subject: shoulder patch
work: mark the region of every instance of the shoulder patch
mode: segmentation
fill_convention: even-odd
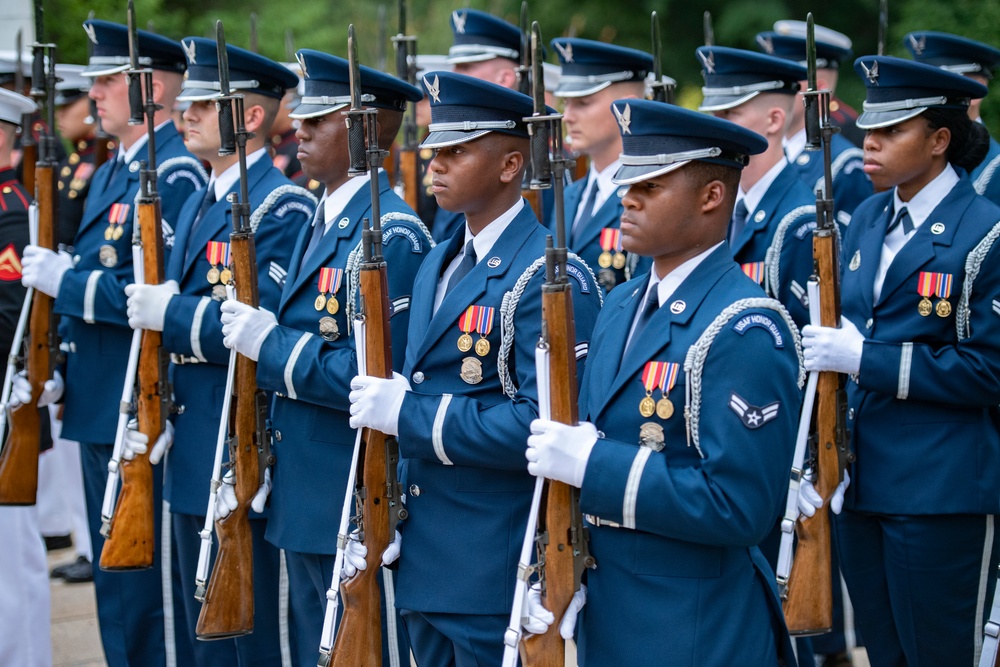
[[[796,228],[794,235],[798,240],[803,240],[807,234],[811,234],[816,227],[816,222],[814,219],[803,224]]]
[[[749,429],[754,430],[777,417],[780,406],[780,402],[775,402],[762,407],[755,406],[750,404],[744,399],[734,392],[731,392],[729,406],[734,413],[739,417],[744,426]]]
[[[192,171],[187,169],[178,169],[171,172],[166,176],[165,183],[171,186],[176,184],[179,179],[186,179],[191,182],[196,190],[200,190],[204,186],[204,182],[199,175]]]
[[[772,335],[774,342],[774,347],[779,349],[784,347],[784,337],[782,331],[773,318],[768,315],[756,312],[743,315],[737,319],[732,326],[732,330],[742,336],[748,331],[753,328],[762,328]]]
[[[418,253],[422,252],[423,245],[420,237],[415,230],[407,226],[400,224],[391,224],[383,229],[383,235],[382,240],[383,244],[387,244],[390,239],[397,237],[402,237],[408,240],[410,244],[412,253]]]
[[[290,212],[295,211],[302,212],[308,218],[312,218],[315,212],[314,207],[310,206],[307,202],[292,199],[283,203],[273,210],[273,218],[281,219]]]
[[[583,271],[572,263],[568,262],[567,265],[567,272],[568,276],[575,278],[579,284],[581,293],[586,294],[590,293],[589,281]]]

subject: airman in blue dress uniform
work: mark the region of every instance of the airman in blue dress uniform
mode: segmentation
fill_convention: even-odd
[[[863,170],[863,151],[841,133],[833,134],[831,146],[834,209],[836,218],[843,228],[849,224],[851,214],[860,202],[872,194],[872,186]],[[805,113],[801,93],[807,87],[804,80],[792,109],[785,137],[785,156],[814,194],[823,185],[824,168],[822,151],[806,151]],[[840,64],[851,59],[851,41],[846,35],[820,26],[815,26],[817,62],[817,88],[834,91],[839,78]],[[806,46],[805,23],[800,21],[780,21],[775,25],[782,30],[757,33],[756,41],[762,52],[806,65]]]
[[[348,178],[347,130],[341,112],[350,106],[349,64],[346,60],[306,48],[297,54],[305,76],[305,92],[291,116],[300,120],[298,154],[306,175],[327,186],[317,209],[323,214],[299,232],[275,317],[229,301],[222,309],[226,344],[243,354],[256,355],[258,386],[275,392],[272,414],[275,462],[267,540],[285,550],[289,581],[294,664],[312,664],[316,660],[336,551],[342,502],[351,462],[356,431],[349,426],[349,383],[358,370],[351,327],[357,302],[363,220],[371,215],[371,194],[369,177]],[[390,322],[395,368],[402,369],[416,271],[433,245],[429,232],[412,210],[393,192],[385,171],[378,171],[382,233],[392,311]],[[362,66],[360,87],[365,106],[378,109],[379,145],[387,149],[398,131],[407,102],[422,99],[420,90],[395,78]],[[388,646],[388,634],[383,630],[384,666],[408,660],[408,645],[401,631],[396,645]],[[394,611],[391,586],[384,587],[390,610]]]
[[[94,79],[90,92],[106,131],[121,142],[116,161],[109,160],[94,175],[72,256],[33,247],[26,248],[25,265],[36,264],[35,288],[55,297],[55,312],[61,316],[60,334],[67,354],[62,437],[80,442],[94,559],[99,560],[104,540],[99,531],[101,507],[112,450],[131,335],[127,322],[124,286],[133,280],[131,244],[141,161],[148,160],[146,125],[130,126],[125,70],[129,67],[128,32],[126,26],[90,19],[83,26],[94,47],[87,68],[81,73]],[[165,664],[164,617],[164,588],[169,589],[169,574],[161,580],[160,562],[161,550],[158,544],[153,568],[140,572],[94,572],[99,621],[105,655],[110,665],[140,664],[155,667]],[[163,107],[154,116],[157,165],[157,188],[161,196],[165,247],[169,247],[183,202],[206,185],[206,174],[198,161],[184,148],[183,141],[170,120],[169,111],[180,90],[186,63],[181,45],[164,37],[139,30],[139,66],[152,68],[154,100]],[[156,532],[159,536],[161,472],[154,466],[154,505]]]
[[[623,211],[619,189],[612,181],[619,164],[621,141],[618,124],[608,107],[616,99],[645,97],[646,79],[653,71],[653,56],[641,51],[595,41],[573,38],[559,38],[550,42],[562,67],[555,95],[563,99],[567,140],[575,152],[590,159],[588,175],[567,187],[564,194],[566,223],[572,232],[567,234],[568,247],[597,271],[598,279],[605,291],[648,269],[648,260],[638,267],[639,257],[626,254],[620,246],[619,219]]]
[[[987,87],[1000,63],[1000,49],[967,38],[940,32],[922,31],[910,33],[904,37],[904,44],[917,61],[964,75]],[[1000,206],[1000,142],[991,136],[989,151],[986,158],[969,174],[976,191]],[[969,114],[973,121],[981,122],[980,113],[982,98],[972,100],[969,105]]]
[[[178,570],[174,578],[175,604],[183,606],[183,623],[178,623],[178,633],[185,633],[194,652],[190,664],[272,665],[281,663],[279,629],[287,620],[279,618],[279,552],[264,540],[266,521],[260,514],[252,514],[255,631],[247,637],[208,642],[195,642],[195,628],[201,606],[195,598],[201,532],[203,528],[230,352],[224,347],[219,307],[226,294],[220,272],[227,270],[226,251],[233,228],[230,195],[241,193],[238,155],[220,156],[219,124],[215,101],[219,94],[217,41],[191,36],[181,41],[189,64],[180,100],[191,104],[185,112],[187,148],[212,167],[207,190],[191,195],[181,212],[164,284],[127,287],[129,323],[132,327],[163,331],[164,348],[171,353],[171,377],[176,405],[184,407],[173,418],[173,442],[166,470],[165,498],[170,502],[174,559]],[[244,96],[245,125],[254,135],[247,140],[247,185],[258,268],[261,306],[276,312],[294,240],[314,215],[315,199],[276,169],[267,151],[266,138],[284,92],[298,83],[294,74],[283,66],[239,47],[227,46],[231,89]]]
[[[397,598],[418,665],[486,666],[499,664],[512,600],[518,558],[534,484],[522,465],[529,422],[538,415],[533,355],[541,330],[542,257],[547,233],[519,193],[529,142],[524,117],[532,114],[532,98],[471,77],[445,72],[430,72],[422,80],[433,110],[429,134],[421,145],[437,150],[430,167],[439,204],[465,214],[466,223],[450,240],[435,247],[421,267],[414,286],[403,377],[386,380],[358,376],[352,383],[351,424],[398,435],[409,516],[402,529]],[[573,288],[578,360],[583,360],[602,294],[590,269],[575,259],[567,267]]]
[[[1000,436],[997,429],[1000,394],[1000,252],[993,241],[1000,235],[1000,208],[976,193],[967,174],[985,156],[989,138],[984,128],[967,117],[969,100],[983,97],[987,90],[972,79],[928,65],[891,57],[864,56],[854,66],[868,89],[859,125],[866,129],[865,169],[879,193],[859,206],[843,240],[841,297],[843,313],[841,328],[805,327],[803,339],[806,369],[848,372],[848,425],[856,460],[830,501],[835,519],[842,569],[872,665],[977,665],[986,608],[992,598],[999,552],[994,524],[1000,501]]]
[[[741,171],[751,156],[767,150],[766,138],[727,121],[658,102],[631,99],[614,101],[624,147],[615,183],[627,186],[622,223],[625,249],[653,257],[652,270],[613,290],[598,320],[580,395],[581,425],[571,426],[540,420],[533,423],[526,456],[530,473],[578,486],[597,568],[586,572],[586,601],[579,626],[579,665],[772,666],[794,664],[772,572],[756,545],[770,529],[786,489],[804,377],[797,329],[786,310],[741,271],[725,240]],[[573,618],[560,620],[564,637],[572,633]]]
[[[749,165],[743,170],[729,238],[734,258],[749,276],[765,286],[765,290],[781,302],[800,326],[809,320],[805,287],[813,269],[811,232],[815,225],[815,196],[799,178],[796,169],[784,158],[783,139],[787,120],[806,72],[803,66],[774,56],[724,47],[700,47],[697,51],[706,84],[703,88],[704,99],[699,109],[732,121],[768,138],[768,150],[750,159]]]

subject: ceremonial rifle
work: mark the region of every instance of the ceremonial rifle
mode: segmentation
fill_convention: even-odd
[[[657,11],[651,11],[651,20],[652,52],[654,66],[653,73],[653,81],[651,85],[652,99],[656,101],[672,104],[674,99],[676,84],[672,79],[664,82],[662,74],[662,58],[660,29]]]
[[[547,114],[544,98],[543,50],[539,26],[534,22],[531,41],[534,114],[526,119],[531,137],[531,158],[534,169],[533,188],[553,187],[556,241],[549,235],[545,254],[546,280],[542,289],[542,333],[536,352],[540,417],[572,425],[578,424],[578,389],[575,348],[576,340],[571,287],[567,272],[568,252],[566,245],[567,230],[563,205],[564,174],[573,163],[563,156],[561,114]],[[565,641],[560,635],[558,622],[552,623],[546,632],[525,638],[520,637],[520,619],[523,600],[532,571],[537,571],[543,605],[559,619],[564,616],[575,593],[580,587],[584,569],[595,565],[588,548],[588,536],[579,507],[579,490],[563,482],[538,478],[518,571],[511,622],[505,635],[504,666],[516,665],[517,650],[525,667],[562,667],[565,663]],[[533,568],[528,564],[532,543],[536,546],[537,565]]]
[[[58,348],[56,328],[52,311],[54,298],[29,287],[24,300],[31,303],[25,357],[27,379],[31,388],[31,400],[11,410],[8,417],[9,433],[0,456],[0,505],[33,505],[36,501],[42,418],[47,418],[47,411],[40,411],[37,402],[43,391],[45,382],[52,377],[55,357]],[[52,133],[54,127],[55,45],[44,42],[42,3],[36,3],[36,42],[33,46],[32,98],[45,101],[48,124],[42,135],[38,161],[34,165],[34,210],[38,228],[30,231],[32,243],[50,250],[56,250],[57,197],[56,182],[57,157],[56,152],[56,138]],[[31,134],[30,118],[28,126],[22,129]]]
[[[139,41],[133,0],[128,1],[129,46],[131,66],[126,72],[130,110],[129,125],[146,124],[148,159],[140,164],[140,186],[137,210],[137,222],[133,229],[133,258],[136,284],[160,285],[164,279],[164,268],[161,207],[158,193],[155,130],[155,113],[163,107],[154,101],[152,68],[139,68]],[[106,537],[99,566],[104,570],[132,570],[152,567],[155,541],[153,471],[148,452],[117,462],[122,487],[110,517],[102,510],[102,533]],[[168,356],[162,345],[162,332],[142,329],[136,376],[126,374],[125,383],[126,391],[134,386],[138,430],[147,437],[150,449],[164,431],[167,413],[170,409],[170,390],[168,386]],[[128,413],[128,404],[123,400],[120,412]],[[114,482],[109,477],[109,486],[113,488]]]
[[[833,621],[830,518],[829,500],[841,480],[850,458],[846,425],[846,399],[844,375],[829,370],[818,373],[816,404],[808,465],[814,473],[813,485],[824,502],[812,517],[800,516],[796,528],[797,546],[787,583],[779,577],[786,623],[791,634],[801,636],[823,633],[831,630]],[[839,129],[831,124],[829,114],[830,90],[817,90],[815,42],[813,17],[810,12],[807,16],[807,70],[808,89],[804,95],[807,141],[806,150],[823,150],[824,168],[823,188],[817,190],[816,210],[817,222],[813,237],[815,275],[811,281],[818,283],[820,325],[828,327],[840,327],[840,295],[839,238],[834,217],[831,162],[831,139]],[[800,464],[793,469],[792,480],[797,490],[802,468]]]
[[[396,189],[410,208],[419,214],[421,179],[418,163],[418,149],[416,113],[416,103],[409,102],[402,123],[402,143],[397,153],[399,164],[396,173]],[[416,85],[416,69],[417,36],[406,35],[406,0],[398,0],[399,33],[391,39],[395,47],[396,66],[396,74],[398,78],[412,85]]]
[[[34,113],[30,112],[22,115],[19,133],[21,141],[21,157],[22,183],[30,195],[35,196],[35,170],[38,159],[38,147],[35,140],[32,126]],[[19,94],[24,95],[24,84],[22,31],[19,29],[16,36],[15,91]],[[44,97],[44,87],[40,89],[33,84],[30,93],[36,103],[40,102],[39,95]],[[41,4],[36,2],[36,30],[41,30]],[[36,42],[42,42],[42,35],[38,33]],[[35,65],[33,60],[33,76]]]
[[[520,48],[521,60],[520,65],[516,70],[516,86],[518,91],[528,96],[532,96],[532,75],[533,71],[531,43],[532,35],[528,17],[528,0],[522,0],[520,15],[520,25],[521,41]],[[529,203],[539,221],[546,225],[546,221],[541,190],[530,185],[537,180],[533,172],[535,166],[531,160],[524,170],[522,189],[522,195]],[[544,87],[542,93],[544,99]]]
[[[398,523],[406,518],[407,512],[402,503],[402,490],[396,475],[399,456],[397,438],[369,428],[359,430],[349,494],[353,490],[355,512],[352,521],[356,527],[358,540],[367,548],[366,569],[358,570],[353,577],[340,583],[339,568],[333,572],[331,601],[336,599],[336,587],[339,581],[345,606],[331,651],[326,633],[321,637],[320,664],[338,667],[378,667],[382,664],[381,593],[378,578],[382,555],[393,539]],[[364,359],[364,368],[358,373],[381,378],[392,379],[392,359],[389,297],[386,262],[382,254],[378,169],[386,154],[378,146],[376,109],[363,109],[357,43],[352,24],[349,28],[348,47],[350,69],[351,109],[347,112],[350,176],[370,176],[371,218],[363,221],[362,243],[363,259],[359,266],[360,306],[354,322],[362,324],[356,331],[359,360]],[[342,516],[338,545],[338,556],[346,544],[348,517]],[[329,604],[324,629],[328,630],[326,621],[332,621]],[[345,499],[345,510],[350,513],[350,501]],[[387,614],[396,612],[387,604]],[[390,646],[397,640],[389,637]]]
[[[219,548],[207,587],[196,628],[197,638],[203,640],[229,638],[251,633],[254,626],[253,548],[249,513],[252,500],[263,482],[265,470],[274,461],[270,449],[270,434],[267,428],[267,395],[256,386],[256,362],[236,354],[231,402],[234,406],[229,413],[229,463],[234,473],[234,488],[237,506],[229,515],[215,522]],[[253,230],[250,224],[250,210],[247,180],[246,144],[253,135],[245,128],[244,95],[231,92],[227,51],[222,20],[217,22],[217,45],[221,95],[217,100],[221,155],[238,154],[240,196],[230,195],[233,230],[230,236],[230,252],[235,295],[240,302],[255,308],[259,307],[257,264]]]

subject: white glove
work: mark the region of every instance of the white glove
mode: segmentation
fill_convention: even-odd
[[[32,287],[54,298],[58,297],[61,281],[65,272],[73,267],[73,260],[71,255],[64,251],[57,252],[34,245],[29,245],[24,248],[22,259],[22,284],[26,287]]]
[[[238,501],[234,489],[235,479],[234,471],[230,469],[224,476],[216,497],[215,512],[215,520],[222,520],[238,507]],[[267,498],[272,488],[270,468],[266,468],[264,474],[264,480],[251,501],[251,509],[258,513],[263,512]]]
[[[524,609],[522,613],[521,624],[526,634],[543,634],[554,621],[554,614],[543,606],[540,597],[540,584],[536,583],[529,590],[525,600]],[[575,592],[559,625],[560,636],[565,640],[571,640],[574,636],[577,619],[579,614],[586,602],[586,586],[581,584],[580,589]]]
[[[393,563],[399,558],[401,547],[401,533],[396,529],[393,541],[388,545],[382,556],[383,565],[387,566]]]
[[[27,378],[26,371],[21,371],[13,376],[9,401],[11,410],[31,401],[31,386]],[[64,391],[64,381],[59,371],[55,371],[52,379],[47,380],[43,386],[43,390],[37,402],[37,407],[44,407],[60,400]]]
[[[812,484],[812,474],[808,472],[801,479],[797,503],[800,513],[808,517],[814,516],[816,510],[822,507],[824,501]],[[845,491],[850,482],[849,472],[845,469],[843,479],[836,488],[830,499],[830,508],[837,516],[842,512]]]
[[[235,350],[250,360],[255,361],[259,360],[260,350],[265,339],[270,331],[277,326],[276,316],[265,308],[253,308],[234,299],[228,299],[221,304],[221,321],[223,325],[222,331],[224,336],[223,343],[227,348]]]
[[[410,385],[404,376],[394,372],[392,379],[386,379],[357,375],[351,381],[350,403],[350,426],[355,429],[366,427],[374,429],[388,435],[397,436],[399,415],[406,392],[410,390]]]
[[[135,329],[141,329],[155,331],[163,331],[165,315],[168,304],[172,296],[179,294],[179,284],[172,279],[162,284],[156,285],[145,285],[129,284],[124,289],[127,298],[127,313],[129,326]]]
[[[353,577],[356,573],[367,569],[366,557],[368,548],[360,542],[358,530],[356,528],[349,536],[344,552],[344,559],[341,571],[341,581]],[[383,565],[388,566],[398,558],[400,553],[401,539],[400,533],[396,529],[393,541],[388,545],[382,556]]]
[[[805,370],[810,371],[832,371],[856,375],[860,370],[863,345],[865,339],[851,320],[841,317],[841,328],[806,325],[802,330],[802,340]]]
[[[134,419],[129,421],[124,437],[122,455],[123,459],[130,461],[137,455],[146,453],[148,446],[148,436],[138,431],[138,422]],[[172,422],[167,420],[164,428],[154,444],[149,456],[150,464],[157,465],[172,445],[174,438],[174,428]]]
[[[549,420],[535,419],[530,426],[532,435],[528,437],[525,455],[528,462],[528,472],[533,475],[563,482],[575,487],[581,487],[589,457],[598,437],[597,431],[594,425],[588,422],[582,422],[575,427]]]

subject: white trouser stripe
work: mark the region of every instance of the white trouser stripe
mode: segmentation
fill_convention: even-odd
[[[287,570],[286,554],[284,549],[279,549],[279,587],[278,591],[279,597],[278,601],[279,607],[279,645],[281,656],[282,667],[292,667],[289,624],[289,582]]]
[[[96,270],[89,273],[85,290],[83,306],[83,318],[86,323],[95,323],[95,305],[97,285],[98,281],[103,273],[101,270]]]
[[[208,297],[202,297],[195,310],[192,321],[190,333],[190,341],[193,355],[203,362],[207,361],[202,352],[200,341],[200,331],[204,316],[205,311],[212,300]]]
[[[389,656],[390,667],[400,667],[400,660],[396,619],[394,584],[392,572],[387,566],[382,568],[383,588],[386,608],[387,636],[387,641]]]
[[[624,528],[635,529],[636,525],[636,509],[639,486],[644,468],[649,457],[653,450],[647,447],[640,447],[632,464],[627,481],[624,495],[622,524]]]
[[[985,534],[978,593],[976,605],[976,612],[974,628],[974,643],[975,649],[973,667],[976,667],[979,663],[983,645],[983,613],[989,579],[992,569],[990,565],[992,558],[992,548],[994,536],[994,515],[986,515]]]
[[[902,343],[899,373],[897,399],[904,400],[908,398],[912,360],[913,342]]]
[[[173,607],[172,589],[171,534],[172,523],[169,503],[165,499],[162,503],[160,556],[161,580],[163,602],[165,649],[166,667],[177,667],[174,612]],[[169,451],[163,456],[168,457]]]
[[[454,465],[445,452],[442,437],[444,423],[448,407],[452,399],[452,394],[444,394],[438,407],[433,424],[432,431],[432,442],[434,450],[440,461],[445,465]]]
[[[296,343],[287,361],[284,369],[283,376],[286,388],[286,395],[293,400],[297,399],[297,394],[294,385],[294,369],[298,359],[304,347],[309,341],[312,336],[312,333],[304,333]]]

